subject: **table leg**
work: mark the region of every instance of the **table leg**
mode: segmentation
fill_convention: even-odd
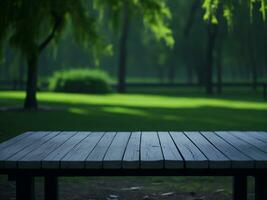
[[[234,176],[233,181],[233,199],[236,200],[246,200],[247,198],[247,176]]]
[[[34,200],[34,177],[25,175],[20,175],[16,177],[16,199],[19,200]]]
[[[58,177],[56,176],[46,176],[45,179],[45,184],[44,182],[45,190],[45,200],[58,200]]]
[[[267,177],[265,176],[255,176],[255,200],[266,200],[267,198]]]

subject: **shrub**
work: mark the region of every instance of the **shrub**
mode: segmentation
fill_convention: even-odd
[[[70,69],[72,70],[67,70],[55,72],[52,77],[49,81],[49,89],[53,91],[61,92],[78,93],[107,93],[111,91],[111,88],[109,84],[110,80],[110,78],[106,72],[100,70],[80,69]]]

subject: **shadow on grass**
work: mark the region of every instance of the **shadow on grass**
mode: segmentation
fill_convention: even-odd
[[[35,112],[27,111],[0,111],[0,140],[4,140],[22,132],[32,130],[68,130],[115,131],[135,131],[139,130],[156,131],[169,131],[173,130],[177,131],[190,130],[206,131],[217,130],[267,130],[267,109],[248,109],[230,108],[211,106],[202,106],[182,108],[169,107],[151,107],[127,106],[104,104],[95,104],[91,103],[87,104],[67,103],[57,103],[42,100],[40,104],[51,107],[51,111],[39,111]],[[23,101],[14,100],[8,100],[9,105],[19,105]]]

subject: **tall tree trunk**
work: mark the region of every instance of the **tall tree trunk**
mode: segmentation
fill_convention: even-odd
[[[25,61],[21,58],[20,57],[19,68],[19,78],[18,76],[19,88],[20,90],[23,89],[24,85],[23,83],[24,79],[24,62],[22,61]]]
[[[251,70],[252,80],[252,87],[255,91],[257,89],[258,75],[257,64],[260,62],[257,62],[257,55],[255,55],[256,49],[255,50],[254,40],[252,40],[253,34],[253,27],[254,26],[250,25],[247,36],[248,38],[248,44],[249,60],[250,58],[249,62]]]
[[[26,92],[26,96],[24,104],[24,109],[37,109],[38,107],[36,95],[37,89],[37,70],[38,60],[38,56],[37,54],[33,54],[27,58],[28,69],[27,70],[27,75]]]
[[[205,61],[201,59],[198,65],[196,71],[197,69],[197,82],[198,86],[204,86],[205,82]]]
[[[127,51],[127,44],[129,32],[129,12],[127,0],[124,1],[123,19],[122,30],[119,43],[119,62],[118,81],[118,92],[120,93],[124,93],[126,89],[126,84],[125,86],[126,80],[126,69]]]
[[[54,26],[50,34],[37,46],[37,50],[31,54],[27,57],[27,75],[26,92],[26,96],[24,104],[24,109],[30,109],[35,110],[38,108],[37,97],[36,99],[37,87],[38,63],[39,57],[41,53],[48,45],[51,42],[55,35],[57,30],[58,30],[62,23],[62,17],[60,16],[56,13],[53,12],[51,13],[54,18],[55,22]]]
[[[186,20],[184,31],[184,36],[187,37],[191,31],[194,23],[195,23],[197,13],[201,7],[201,1],[197,0],[192,0],[192,1],[189,14]]]
[[[193,82],[193,68],[192,63],[189,63],[187,66],[187,82],[188,84],[192,84]]]
[[[216,75],[217,77],[217,93],[220,94],[222,93],[222,38],[218,41],[217,50],[217,57],[216,61],[217,71]]]
[[[169,68],[169,74],[168,75],[169,83],[174,83],[175,77],[175,66],[173,65],[172,64]]]
[[[257,62],[253,62],[255,63],[251,65],[252,69],[252,81],[253,89],[256,90],[257,88],[258,81]]]
[[[214,57],[214,50],[217,33],[217,25],[209,23],[207,26],[208,37],[207,40],[207,45],[206,70],[206,74],[205,78],[206,84],[206,93],[209,94],[213,94],[213,84],[212,80],[213,76],[213,66],[212,68]]]
[[[164,83],[164,71],[162,67],[161,66],[157,68],[157,72],[158,80],[161,82],[159,83]]]

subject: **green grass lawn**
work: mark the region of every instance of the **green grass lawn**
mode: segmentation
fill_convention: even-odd
[[[24,131],[33,130],[84,130],[107,131],[124,131],[147,130],[159,130],[163,131],[170,130],[175,130],[179,131],[184,130],[267,130],[267,103],[262,100],[259,96],[254,97],[250,95],[246,98],[240,94],[235,96],[227,94],[221,97],[216,96],[212,98],[204,96],[176,96],[153,94],[127,94],[93,95],[73,94],[55,93],[39,92],[38,97],[41,106],[48,106],[53,110],[33,112],[29,111],[25,112],[17,110],[11,111],[0,111],[0,140],[11,137]],[[0,107],[9,106],[23,106],[24,92],[0,92]]]
[[[52,110],[28,111],[16,110],[0,111],[0,141],[7,139],[25,131],[32,130],[83,130],[106,131],[118,131],[155,130],[167,131],[174,130],[180,131],[185,130],[267,130],[267,103],[262,98],[260,92],[255,92],[238,90],[228,91],[222,96],[207,97],[200,92],[178,90],[164,92],[151,89],[138,93],[134,90],[128,94],[91,95],[38,92],[39,105],[48,107]],[[186,187],[183,183],[187,183],[187,189],[198,188],[202,189],[209,188],[215,189],[221,187],[228,189],[231,188],[229,179],[224,179],[218,182],[214,179],[210,178],[201,178],[197,179],[189,178],[155,178],[156,182],[161,182],[167,185],[177,183],[179,187]],[[24,92],[18,92],[6,91],[0,93],[0,107],[23,107]],[[149,91],[150,94],[144,94]]]

